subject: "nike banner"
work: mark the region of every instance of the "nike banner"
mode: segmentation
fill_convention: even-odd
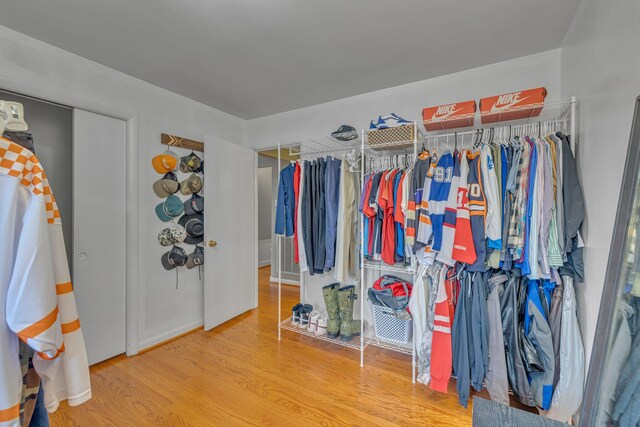
[[[519,91],[480,99],[480,112],[482,124],[536,117],[541,113],[547,93],[544,87],[534,89]]]
[[[424,126],[427,131],[435,131],[439,130],[473,126],[476,109],[476,101],[469,101],[461,102],[433,107],[424,108],[422,112],[423,116]]]

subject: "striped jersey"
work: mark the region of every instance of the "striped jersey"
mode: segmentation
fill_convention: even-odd
[[[3,255],[0,261],[0,314],[4,321],[0,327],[0,379],[0,427],[19,426],[19,407],[22,383],[17,340],[21,340],[36,351],[33,361],[34,367],[42,379],[45,396],[45,406],[50,413],[56,410],[60,400],[68,399],[70,405],[78,405],[89,399],[91,395],[87,357],[70,279],[59,211],[44,171],[35,155],[28,150],[4,138],[0,138],[0,227],[3,231],[3,238],[0,242],[0,251]]]
[[[457,190],[457,201],[456,224],[453,250],[452,251],[452,258],[457,261],[469,264],[473,264],[477,258],[471,228],[469,210],[468,183],[469,167],[466,151],[463,151],[460,160],[459,182]]]
[[[485,219],[486,215],[486,201],[481,173],[480,154],[479,152],[467,154],[469,168],[468,181],[469,210],[472,235],[477,258],[474,263],[468,266],[468,271],[473,272],[482,272],[486,271]]]

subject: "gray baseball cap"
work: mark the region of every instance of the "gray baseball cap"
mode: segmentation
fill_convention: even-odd
[[[167,270],[171,270],[177,267],[184,266],[187,261],[187,255],[184,249],[178,246],[174,246],[171,250],[163,254],[161,258],[161,262],[163,267]]]
[[[204,248],[200,246],[196,245],[194,251],[188,255],[186,265],[186,269],[191,269],[197,266],[204,265]]]
[[[187,200],[183,203],[184,207],[184,213],[188,215],[192,215],[202,213],[204,209],[204,198],[194,193],[191,198]]]

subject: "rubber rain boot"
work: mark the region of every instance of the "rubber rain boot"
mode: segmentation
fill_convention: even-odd
[[[322,288],[322,291],[328,316],[327,329],[327,336],[330,338],[337,338],[340,332],[341,326],[341,322],[339,309],[338,296],[339,283],[333,283]]]
[[[351,340],[354,336],[359,336],[361,331],[360,330],[361,326],[359,320],[353,320],[354,302],[357,297],[354,285],[349,285],[338,290],[338,298],[341,322],[340,331],[340,336],[341,340],[347,341]]]

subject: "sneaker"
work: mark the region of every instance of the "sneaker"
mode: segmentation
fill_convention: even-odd
[[[381,120],[384,124],[384,128],[394,127],[399,126],[411,124],[412,123],[408,121],[394,113],[390,113],[389,115],[379,118],[379,123]],[[380,125],[377,127],[380,129]]]
[[[308,328],[310,315],[311,314],[313,310],[313,306],[309,304],[305,304],[301,310],[300,311],[300,319],[298,327],[302,329]]]
[[[303,304],[299,303],[292,307],[291,325],[299,325],[300,321],[300,312],[303,307]]]
[[[337,140],[342,141],[350,141],[358,138],[358,134],[356,129],[351,126],[347,125],[341,125],[338,129],[331,134],[331,137]]]
[[[324,316],[320,315],[317,320],[317,324],[315,332],[316,335],[321,336],[326,334],[327,332],[327,326],[328,320],[326,316]]]
[[[315,333],[317,329],[318,324],[318,320],[320,316],[320,314],[318,311],[314,311],[310,313],[309,318],[308,332],[313,333]]]

